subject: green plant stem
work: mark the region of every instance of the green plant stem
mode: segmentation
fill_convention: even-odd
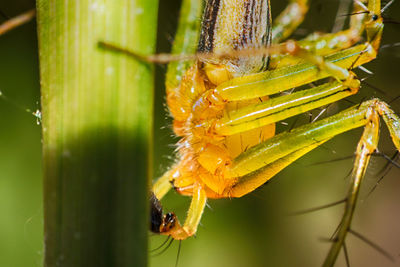
[[[37,5],[40,60],[43,144],[45,239],[45,266],[147,266],[148,196],[148,178],[151,174],[151,151],[153,107],[153,68],[124,55],[111,52],[97,47],[100,40],[112,42],[144,54],[154,54],[158,0],[82,0],[78,1],[56,0],[38,0]]]

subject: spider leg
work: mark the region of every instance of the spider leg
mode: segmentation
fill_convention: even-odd
[[[286,167],[305,154],[322,144],[328,140],[324,140],[314,144],[297,150],[273,162],[268,164],[264,167],[247,175],[242,176],[239,178],[237,178],[237,182],[234,186],[225,191],[226,196],[231,197],[241,197],[258,188],[277,174]]]
[[[203,97],[199,98],[198,103],[194,104],[201,114],[204,110],[209,108],[209,103],[218,102],[219,105],[229,101],[234,101],[250,99],[278,93],[331,76],[335,77],[339,80],[345,80],[349,78],[352,73],[346,70],[370,61],[376,57],[376,52],[372,47],[361,44],[335,53],[325,57],[315,56],[303,50],[297,54],[309,61],[277,69],[235,78],[220,84],[214,90],[206,92]]]
[[[186,234],[185,238],[193,235],[196,231],[202,215],[204,208],[205,207],[207,198],[204,190],[198,182],[194,183],[194,184],[192,200],[189,209],[183,228]]]
[[[380,7],[381,5],[380,1],[369,1],[367,5],[365,4],[367,0],[362,1],[354,1],[353,8],[350,21],[349,28],[335,33],[319,34],[314,33],[306,37],[305,39],[298,41],[298,45],[302,48],[307,50],[317,55],[324,56],[349,47],[351,46],[360,40],[364,31],[366,31],[368,42],[372,44],[374,48],[377,52],[381,38],[383,26]],[[291,56],[274,55],[271,59],[270,66],[275,67],[279,67],[296,64],[302,60]]]
[[[231,168],[241,169],[241,174],[248,173],[238,178],[237,184],[227,190],[226,194],[232,197],[239,197],[248,193],[264,183],[285,167],[301,156],[336,135],[356,127],[364,126],[364,131],[357,147],[356,153],[356,157],[352,174],[351,186],[346,198],[346,205],[340,226],[323,266],[333,266],[344,242],[350,227],[357,201],[357,197],[372,153],[376,150],[379,138],[379,115],[382,116],[388,127],[395,145],[398,150],[400,150],[400,119],[389,108],[386,103],[375,99],[364,103],[359,107],[354,107],[338,114],[330,118],[325,119],[323,123],[319,123],[303,126],[290,133],[284,133],[258,146],[272,148],[272,150],[266,149],[269,157],[262,157],[263,152],[257,148],[252,149],[249,153],[244,153],[233,163],[239,164]],[[263,158],[264,167],[249,173],[249,162],[257,158]],[[286,151],[283,155],[279,155],[276,160],[269,160],[270,157],[274,157],[274,151]],[[333,125],[335,133],[326,134]],[[242,160],[246,160],[246,166],[237,163]],[[306,142],[307,138],[311,142]]]
[[[305,112],[337,101],[358,92],[359,82],[357,79],[351,78],[347,82],[343,83],[335,81],[318,86],[310,89],[304,90],[270,99],[260,103],[247,106],[237,109],[224,112],[222,117],[213,122],[211,131],[218,135],[228,136],[265,126]]]
[[[358,144],[356,152],[356,157],[353,169],[352,176],[351,186],[348,193],[346,203],[344,215],[343,215],[339,229],[335,237],[332,245],[323,265],[324,267],[333,266],[340,251],[344,243],[346,236],[349,231],[357,201],[357,197],[359,193],[360,187],[366,171],[371,155],[377,148],[379,137],[379,116],[376,110],[369,110],[368,115],[367,113],[368,120],[361,138]]]
[[[319,143],[330,139],[339,134],[358,127],[365,126],[368,130],[370,122],[375,120],[372,116],[376,113],[380,114],[387,125],[393,141],[397,149],[400,150],[400,118],[389,108],[387,104],[377,99],[373,99],[362,103],[361,105],[353,107],[330,117],[316,122],[299,127],[290,132],[285,132],[275,136],[258,145],[251,148],[235,158],[227,169],[224,174],[226,178],[233,178],[238,177],[240,183],[240,177],[247,176],[271,163],[299,150],[304,149],[310,146],[315,146]],[[362,141],[370,141],[366,139],[363,138]],[[254,190],[254,187],[247,192]]]
[[[154,183],[152,187],[152,191],[157,198],[159,200],[160,200],[168,193],[171,188],[172,190],[172,185],[170,182],[174,167],[172,169],[166,172],[162,177],[158,178],[156,182]]]
[[[317,34],[314,33],[299,41],[299,45],[304,48],[313,52],[319,55],[326,55],[334,52],[339,50],[347,48],[351,46],[361,39],[362,34],[365,29],[365,22],[368,18],[368,8],[366,11],[365,8],[366,8],[364,4],[367,1],[353,1],[353,7],[350,20],[349,28],[335,33]],[[374,5],[380,4],[380,3],[369,1]],[[380,12],[377,14],[380,15]]]
[[[308,0],[291,0],[285,9],[280,13],[278,17],[274,20],[272,30],[272,43],[278,43],[284,40],[290,36],[294,32],[304,19],[309,7]]]
[[[197,18],[201,17],[203,9],[204,1],[194,0],[184,0],[181,7],[177,31],[175,37],[172,48],[172,53],[177,55],[184,54],[194,54],[196,51],[196,46],[192,44],[198,43],[201,21]],[[184,61],[171,61],[168,65],[166,76],[166,82],[167,92],[174,89],[179,86],[181,80],[187,69],[188,69],[193,65],[193,61]]]

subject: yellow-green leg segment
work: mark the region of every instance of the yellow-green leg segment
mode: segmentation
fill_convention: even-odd
[[[256,98],[274,94],[331,76],[343,80],[349,77],[350,74],[347,69],[358,66],[370,61],[376,57],[376,51],[367,42],[366,44],[358,45],[335,53],[325,57],[313,56],[305,53],[301,56],[307,59],[308,62],[306,62],[273,70],[235,78],[221,84],[214,89],[214,93],[219,96],[225,101],[235,101]]]
[[[289,132],[285,132],[277,135],[260,144],[255,146],[244,152],[234,159],[229,169],[225,174],[228,177],[241,177],[256,171],[265,166],[298,150],[332,138],[337,135],[352,129],[363,126],[370,127],[367,123],[369,114],[373,109],[382,116],[388,127],[392,138],[397,149],[400,150],[399,142],[400,138],[400,119],[384,102],[374,99],[361,104],[319,121],[296,128]]]
[[[340,251],[344,243],[345,238],[349,230],[356,205],[358,193],[359,193],[361,183],[363,179],[372,153],[376,150],[379,138],[379,116],[375,110],[368,110],[369,114],[365,114],[368,120],[361,138],[358,144],[356,152],[356,157],[351,178],[351,186],[348,193],[346,201],[345,212],[342,218],[339,229],[336,235],[333,239],[333,243],[329,252],[326,258],[323,266],[333,266]]]
[[[278,17],[274,20],[272,30],[272,43],[278,43],[284,40],[290,36],[294,32],[304,19],[305,15],[308,10],[308,0],[291,0],[285,9],[280,13]]]

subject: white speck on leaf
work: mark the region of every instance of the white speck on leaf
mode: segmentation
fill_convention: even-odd
[[[135,10],[135,14],[138,15],[145,13],[144,12],[143,8],[138,8]]]
[[[42,114],[40,110],[38,109],[33,113],[32,114],[36,117],[36,121],[37,125],[40,125],[41,123],[42,118]]]
[[[95,10],[98,8],[98,3],[96,2],[92,3],[90,6],[90,10],[94,11]]]
[[[105,8],[104,4],[99,4],[96,2],[92,3],[90,6],[90,10],[93,11],[98,12],[102,12],[106,9]]]
[[[106,74],[108,75],[112,75],[114,72],[114,68],[110,66],[106,68]]]

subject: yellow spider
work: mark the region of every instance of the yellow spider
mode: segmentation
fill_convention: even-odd
[[[380,117],[386,123],[395,146],[400,151],[400,120],[385,102],[375,99],[369,100],[327,118],[296,128],[289,132],[275,133],[275,123],[288,118],[329,104],[357,93],[361,82],[351,70],[376,58],[380,45],[383,28],[383,20],[381,16],[381,0],[355,0],[348,29],[332,34],[313,35],[303,40],[280,42],[288,37],[302,21],[308,9],[307,0],[292,0],[272,25],[270,0],[208,0],[205,5],[200,31],[198,50],[195,62],[170,62],[166,79],[168,108],[173,118],[173,132],[181,138],[178,144],[178,160],[153,186],[153,203],[157,203],[152,213],[152,230],[177,240],[183,240],[195,234],[208,198],[232,198],[246,195],[262,185],[284,168],[305,154],[337,135],[358,127],[365,127],[356,151],[351,184],[346,201],[345,213],[323,266],[333,266],[350,226],[360,186],[371,155],[377,149]],[[192,45],[196,40],[198,29],[196,17],[202,9],[200,0],[184,0],[178,31],[173,50],[173,54],[193,54]],[[172,188],[180,194],[193,197],[184,225],[180,224],[174,213],[163,214],[157,202]],[[278,93],[306,85],[319,80],[319,85],[284,95]],[[359,44],[364,34],[367,40]]]

